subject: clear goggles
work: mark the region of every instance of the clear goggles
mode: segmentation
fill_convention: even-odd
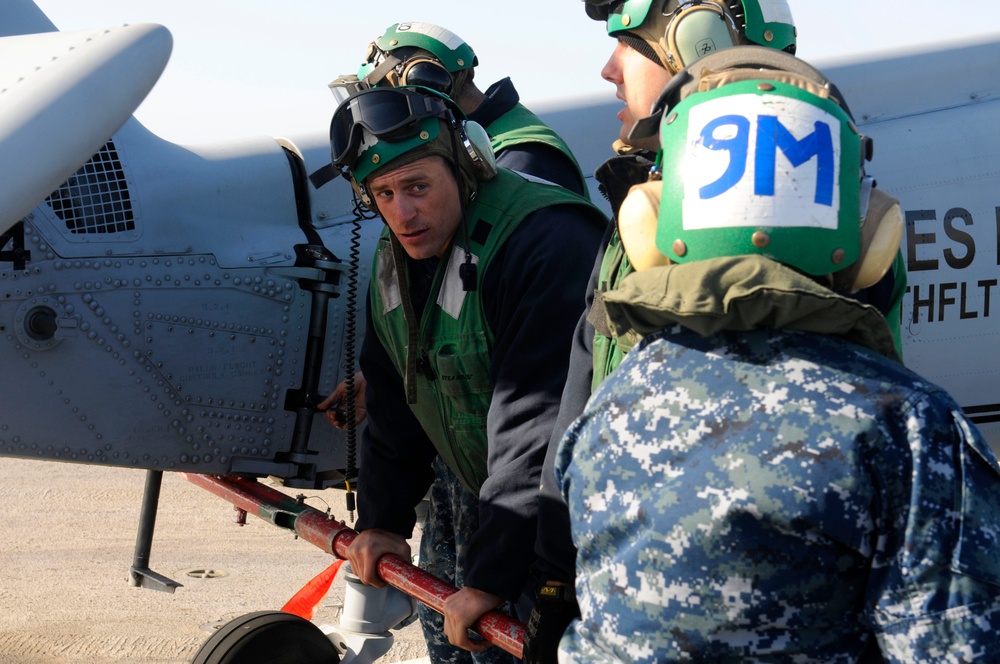
[[[338,105],[347,100],[350,96],[367,88],[368,86],[358,79],[357,75],[353,74],[346,74],[338,77],[328,84],[328,85]]]
[[[380,87],[361,91],[351,96],[337,108],[332,118],[330,130],[331,152],[334,165],[341,168],[353,169],[365,129],[376,138],[394,142],[398,142],[418,135],[422,121],[428,118],[438,118],[450,121],[455,117],[443,99],[431,97],[409,89]]]

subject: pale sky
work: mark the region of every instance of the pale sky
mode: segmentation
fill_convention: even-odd
[[[61,30],[109,27],[127,23],[158,23],[170,29],[174,40],[172,58],[157,85],[135,115],[149,130],[171,141],[187,144],[219,141],[259,135],[292,136],[326,130],[335,104],[326,84],[340,74],[355,73],[370,43],[391,24],[402,21],[427,21],[448,28],[467,41],[479,57],[476,79],[482,89],[496,80],[509,75],[526,103],[582,95],[600,95],[613,100],[614,88],[599,73],[614,45],[601,24],[587,19],[581,0],[544,0],[516,3],[459,2],[452,0],[386,0],[354,3],[340,0],[37,0],[37,4]],[[798,55],[816,66],[870,51],[919,48],[922,43],[977,41],[990,33],[1000,39],[1000,4],[978,0],[963,4],[933,0],[788,0],[798,29]]]

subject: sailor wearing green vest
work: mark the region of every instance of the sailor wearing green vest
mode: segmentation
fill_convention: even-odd
[[[383,35],[369,45],[365,61],[355,75],[340,77],[329,85],[338,96],[375,87],[420,86],[442,93],[456,102],[467,119],[485,128],[498,166],[549,181],[589,198],[587,186],[583,173],[570,148],[559,135],[519,101],[519,96],[509,77],[493,83],[484,94],[474,83],[475,68],[478,64],[478,56],[464,40],[445,28],[425,22],[406,22],[391,25]],[[346,423],[339,420],[334,406],[346,398],[346,383],[342,382],[320,406],[333,426],[346,429]],[[359,388],[356,394],[356,424],[360,425],[366,418],[363,398],[364,376],[359,372],[355,377]]]
[[[383,35],[369,45],[365,61],[354,75],[339,78],[329,85],[340,95],[374,87],[421,86],[444,94],[457,103],[467,119],[485,128],[498,166],[549,181],[589,198],[587,186],[583,173],[570,148],[559,135],[519,101],[519,96],[509,77],[492,84],[484,94],[474,83],[474,74],[479,58],[466,42],[449,30],[427,22],[408,22],[392,24]],[[342,381],[320,406],[333,426],[344,429],[347,423],[340,421],[334,407],[346,398],[346,383]],[[356,376],[356,424],[360,425],[365,419],[365,406],[363,402],[364,378],[360,371]]]
[[[796,32],[787,0],[584,0],[588,16],[605,23],[608,34],[616,40],[616,47],[600,75],[614,85],[624,106],[618,113],[622,131],[614,146],[619,153],[597,169],[595,176],[616,217],[630,188],[660,175],[654,167],[659,144],[654,132],[644,141],[631,139],[633,128],[647,116],[662,90],[676,73],[705,55],[738,45],[764,46],[795,54]],[[545,463],[539,507],[538,560],[535,572],[542,585],[526,638],[525,663],[555,662],[556,644],[565,626],[579,611],[570,590],[575,572],[576,550],[571,541],[568,513],[553,479],[554,454],[562,433],[581,414],[592,390],[620,363],[637,338],[613,338],[606,322],[601,294],[615,289],[632,268],[613,223],[605,239],[587,291],[587,310],[574,335],[569,372],[556,429]],[[879,283],[853,296],[874,305],[887,317],[899,351],[901,304],[907,281],[901,252],[891,270]]]
[[[347,554],[353,570],[366,584],[383,585],[376,572],[377,559],[387,552],[409,558],[415,509],[435,478],[434,464],[439,458],[457,479],[453,489],[478,499],[478,506],[453,533],[458,565],[450,581],[462,589],[446,601],[443,629],[450,643],[477,654],[487,650],[483,642],[469,639],[467,629],[482,614],[520,597],[528,582],[533,550],[540,469],[565,380],[570,336],[583,308],[582,294],[607,220],[590,202],[562,187],[535,182],[493,164],[488,136],[446,97],[426,89],[377,87],[356,93],[338,107],[331,125],[332,161],[347,174],[361,201],[387,223],[374,256],[366,332],[359,363],[366,380],[367,424],[359,447],[358,538]],[[422,544],[421,553],[441,548]]]
[[[588,196],[584,175],[569,147],[559,135],[519,101],[519,95],[509,77],[489,86],[484,94],[474,82],[478,56],[464,40],[445,28],[425,22],[405,22],[391,25],[381,36],[369,45],[364,63],[348,84],[360,89],[417,85],[435,90],[452,98],[470,120],[485,128],[495,155],[497,165],[552,182],[584,196]],[[463,513],[478,510],[477,502],[461,489],[456,478],[444,463],[437,462],[436,477],[429,499],[440,507],[432,512],[439,519],[421,524],[424,534],[437,529],[448,530],[466,521]],[[441,615],[421,604],[419,611],[432,659],[439,661],[461,660],[466,654],[457,651],[440,636],[443,632]],[[366,411],[363,397],[365,380],[362,371],[355,374],[356,396],[355,401],[356,425],[364,420]],[[347,397],[346,384],[342,382],[320,407],[325,409]],[[455,562],[438,556],[441,567],[433,571],[441,575],[446,567],[454,570]],[[334,409],[328,409],[328,418],[334,426],[345,427],[347,423],[337,422]],[[421,550],[421,558],[428,561],[435,559],[433,552]],[[452,503],[450,511],[441,506]]]

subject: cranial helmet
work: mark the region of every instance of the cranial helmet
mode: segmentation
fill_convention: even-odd
[[[619,39],[674,73],[690,65],[699,58],[719,50],[739,45],[759,45],[794,53],[796,35],[792,16],[786,0],[585,0],[587,13],[592,19],[605,21],[609,35]]]
[[[478,64],[477,57],[469,45],[455,34],[437,25],[420,22],[395,23],[378,39],[370,44],[365,63],[360,67],[357,76],[367,87],[384,86],[419,86],[431,88],[446,95],[454,95],[458,90],[462,72],[469,71]]]
[[[897,201],[873,187],[873,181],[864,175],[863,164],[871,155],[871,141],[860,135],[835,87],[818,71],[790,55],[758,47],[739,47],[707,56],[673,78],[654,107],[660,120],[662,181],[651,181],[633,188],[618,217],[622,242],[636,269],[722,257],[761,254],[813,276],[833,275],[835,285],[849,292],[872,285],[891,267],[902,235],[903,220]]]
[[[331,153],[333,164],[349,179],[365,205],[374,207],[367,193],[367,181],[390,167],[395,168],[428,156],[441,156],[458,169],[465,201],[475,193],[477,182],[490,179],[496,174],[495,160],[486,131],[475,122],[468,122],[457,104],[446,96],[431,89],[411,87],[381,87],[360,91],[348,97],[335,111],[330,128]]]

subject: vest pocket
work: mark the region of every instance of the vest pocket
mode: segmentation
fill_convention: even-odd
[[[484,354],[471,349],[471,345],[447,343],[437,349],[432,358],[440,385],[441,394],[459,411],[466,414],[484,417],[488,410],[492,388],[488,367],[484,359]]]

